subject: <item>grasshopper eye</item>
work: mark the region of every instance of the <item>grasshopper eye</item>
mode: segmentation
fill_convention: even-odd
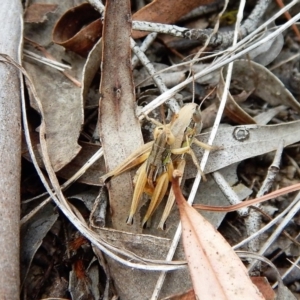
[[[164,131],[164,127],[163,126],[159,126],[155,128],[153,132],[153,135],[154,139],[157,139],[158,136],[162,134],[161,133]]]
[[[200,123],[202,121],[202,117],[201,113],[200,106],[197,106],[194,111],[193,114],[192,118],[195,123]]]

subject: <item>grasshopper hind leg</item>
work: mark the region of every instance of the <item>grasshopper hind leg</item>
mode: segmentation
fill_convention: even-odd
[[[202,171],[197,158],[193,150],[191,149],[190,148],[188,152],[187,152],[191,157],[193,161],[193,162],[197,168],[199,172],[200,173],[203,180],[206,181],[207,181],[206,177],[203,171]]]
[[[145,161],[138,171],[138,175],[136,181],[136,185],[134,191],[133,198],[130,210],[129,215],[126,222],[128,225],[132,225],[133,223],[133,218],[137,210],[140,199],[142,195],[147,181],[146,170],[146,162]]]
[[[167,172],[166,172],[162,174],[161,174],[157,181],[154,192],[151,199],[150,204],[142,222],[142,227],[144,227],[155,211],[161,202],[168,188],[169,182],[169,176]]]

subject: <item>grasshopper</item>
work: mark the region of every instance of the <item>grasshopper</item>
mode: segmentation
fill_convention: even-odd
[[[134,180],[135,186],[132,203],[128,219],[127,220],[127,224],[131,224],[139,203],[139,201],[148,183],[148,187],[153,191],[150,206],[156,203],[160,203],[164,196],[167,190],[169,181],[169,177],[167,174],[168,166],[170,162],[170,145],[174,144],[175,138],[171,131],[172,122],[167,125],[158,124],[154,131],[154,141],[153,143],[147,159],[139,169]],[[156,123],[155,120],[151,120]]]
[[[173,144],[170,150],[172,154],[171,159],[173,165],[173,169],[177,169],[183,173],[184,171],[186,162],[185,161],[184,156],[187,152],[191,156],[194,163],[201,175],[206,182],[205,176],[201,169],[196,156],[190,147],[194,143],[200,147],[209,150],[214,150],[219,149],[219,147],[211,146],[201,142],[196,139],[195,135],[200,133],[202,129],[202,118],[200,108],[201,107],[193,103],[189,103],[180,110],[178,117],[179,122],[174,124],[172,128],[172,131],[177,140]],[[169,215],[175,201],[175,197],[172,189],[171,188],[165,208],[158,226],[158,228],[163,230],[164,226],[166,220]],[[182,177],[180,181],[181,184]]]
[[[116,176],[142,163],[141,167],[138,170],[134,179],[135,189],[129,215],[127,221],[128,224],[132,224],[134,215],[137,209],[141,197],[145,189],[147,189],[153,193],[152,199],[156,199],[155,201],[160,202],[167,190],[169,179],[165,180],[162,180],[161,174],[163,174],[163,178],[167,178],[165,176],[170,155],[169,148],[175,139],[170,129],[172,124],[163,125],[153,119],[147,118],[157,126],[154,131],[154,141],[144,145],[135,151],[123,162],[116,168],[108,173],[100,177],[100,183],[104,184],[111,177]],[[160,191],[160,193],[156,192]]]
[[[195,135],[201,132],[202,128],[202,120],[200,106],[194,103],[189,103],[182,108],[171,125],[171,131],[175,138],[175,139],[169,148],[170,158],[171,158],[168,162],[168,174],[172,174],[174,169],[179,169],[183,174],[185,166],[185,161],[184,156],[187,152],[191,156],[193,161],[204,180],[206,180],[205,176],[200,167],[196,156],[190,147],[194,143],[205,149],[212,150],[218,149],[218,147],[211,146],[196,140]],[[158,228],[163,229],[165,221],[169,215],[175,200],[175,198],[172,190],[170,190],[168,200],[161,219]],[[160,203],[163,197],[163,196],[156,202],[156,197],[152,197],[150,204],[142,222],[143,227],[152,215]],[[166,180],[166,176],[165,174],[164,180]]]
[[[202,128],[201,115],[199,106],[194,103],[189,103],[182,108],[177,115],[175,115],[170,123],[166,125],[153,121],[157,126],[154,131],[154,141],[146,144],[132,154],[118,167],[100,178],[103,183],[111,177],[116,176],[142,163],[136,174],[134,181],[135,185],[134,193],[127,223],[132,225],[134,214],[135,214],[141,197],[144,192],[150,189],[152,193],[150,204],[141,224],[144,226],[157,208],[166,193],[174,167],[183,171],[185,163],[184,156],[185,153],[190,154],[201,175],[205,178],[201,170],[194,153],[190,147],[193,142],[202,147],[212,150],[214,147],[202,143],[195,138],[195,134],[200,132]],[[158,228],[163,228],[165,221],[169,214],[174,202],[174,196],[171,190],[161,221]]]

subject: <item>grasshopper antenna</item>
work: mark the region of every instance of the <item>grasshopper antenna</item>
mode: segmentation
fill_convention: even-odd
[[[192,84],[192,103],[195,103],[195,84],[194,73],[191,69],[192,79],[193,77]]]
[[[163,103],[160,107],[161,120],[163,125],[167,124],[166,123],[165,110],[164,104]]]
[[[216,88],[215,86],[210,92],[209,90],[209,92],[201,101],[199,105],[200,109],[202,105],[206,99],[207,99],[215,92]]]

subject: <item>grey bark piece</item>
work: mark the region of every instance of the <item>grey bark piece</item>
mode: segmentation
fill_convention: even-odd
[[[142,300],[150,299],[157,280],[159,276],[159,272],[151,272],[127,267],[112,259],[110,257],[106,256],[110,271],[119,294],[120,299],[125,300],[137,299]],[[171,243],[170,239],[163,238],[145,234],[134,234],[115,230],[95,228],[100,237],[106,240],[112,245],[116,246],[121,249],[124,248],[142,257],[155,260],[158,259],[165,259],[166,256]],[[184,268],[184,269],[168,272],[164,286],[160,295],[161,298],[187,290],[192,288],[188,270],[188,268]],[[176,252],[174,260],[185,260],[185,257],[182,245],[181,243]]]
[[[51,163],[55,171],[58,171],[74,159],[81,149],[77,142],[83,123],[83,104],[81,101],[81,89],[78,87],[57,70],[30,59],[22,64],[31,78],[43,107],[47,133],[47,145]],[[67,73],[80,81],[81,75],[85,59],[71,52],[67,52],[60,46],[53,44],[51,37],[54,24],[58,19],[69,7],[70,3],[66,1],[53,0],[50,4],[57,4],[58,6],[55,12],[49,15],[47,20],[44,24],[26,23],[25,28],[25,36],[44,47],[49,53],[59,61],[64,60],[71,63],[72,69]],[[30,105],[38,111],[37,105],[33,97],[30,97]],[[40,55],[29,43],[25,43],[25,47],[35,53]],[[41,2],[34,0],[30,4]],[[79,1],[75,0],[74,5]]]
[[[1,170],[0,183],[0,263],[2,276],[0,276],[0,294],[2,299],[19,299],[20,280],[19,275],[19,252],[20,248],[19,244],[20,188],[21,148],[21,126],[20,103],[20,82],[18,70],[12,66],[5,63],[1,62],[0,67],[0,168]],[[15,0],[11,1],[5,0],[1,2],[0,18],[2,21],[0,32],[0,53],[4,53],[10,56],[13,60],[18,60],[18,52],[21,36],[22,9],[20,1]]]
[[[295,122],[284,123],[276,125],[267,125],[263,126],[257,125],[246,125],[230,127],[231,126],[226,126],[220,127],[213,144],[224,148],[221,150],[211,152],[204,173],[207,174],[218,170],[237,162],[240,162],[246,159],[276,150],[280,141],[283,140],[285,146],[298,142],[300,139],[300,134],[299,129],[300,125],[300,121],[293,121]],[[186,178],[190,178],[195,177],[197,170],[189,156],[187,156]],[[194,145],[192,147],[199,161],[202,157],[204,150]],[[202,133],[197,138],[203,142],[207,142],[210,133]]]

